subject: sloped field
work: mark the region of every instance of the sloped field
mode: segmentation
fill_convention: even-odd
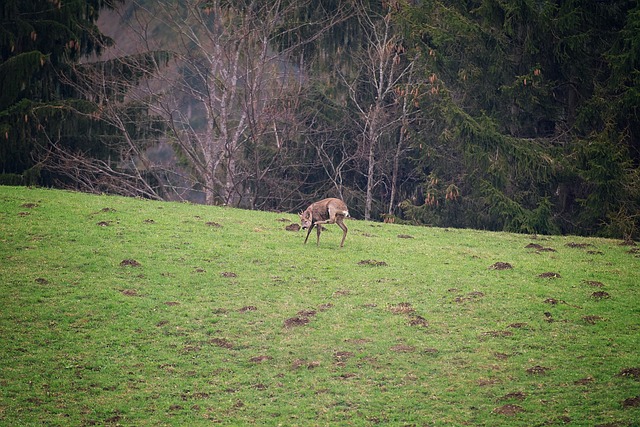
[[[349,220],[345,248],[338,248],[342,232],[330,224],[319,242],[303,245],[304,233],[286,230],[298,216],[36,189],[0,187],[0,425],[275,425],[298,426],[321,425],[476,425],[509,426],[559,425],[632,426],[640,421],[640,250],[613,240],[521,235],[464,230],[423,228]]]

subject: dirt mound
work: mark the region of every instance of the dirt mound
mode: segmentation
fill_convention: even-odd
[[[561,278],[561,276],[559,273],[553,272],[545,272],[538,275],[539,278],[549,278],[553,279],[557,278]]]
[[[506,404],[493,410],[494,413],[509,416],[514,416],[518,414],[519,413],[524,412],[524,408],[518,405],[510,404]]]
[[[547,373],[550,369],[550,368],[545,367],[538,365],[535,366],[527,369],[526,371],[528,374],[535,375],[543,375]]]
[[[489,267],[489,269],[496,270],[503,270],[512,269],[513,267],[510,263],[504,262],[497,262],[495,263]]]
[[[286,328],[290,328],[299,326],[303,326],[309,323],[310,321],[311,320],[307,317],[298,316],[290,318],[289,318],[284,321],[284,327]]]
[[[636,381],[640,381],[640,368],[636,367],[631,367],[633,368],[626,368],[620,371],[617,375],[617,376],[622,377],[626,377],[635,379]]]
[[[362,260],[358,262],[358,265],[379,266],[387,266],[387,263],[383,261],[369,260]]]

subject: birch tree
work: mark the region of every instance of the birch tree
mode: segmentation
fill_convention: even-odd
[[[387,12],[381,16],[371,13],[361,3],[359,16],[361,25],[365,34],[365,48],[357,60],[360,67],[360,73],[354,81],[345,82],[349,89],[350,98],[356,111],[356,123],[360,131],[361,143],[361,155],[365,163],[366,188],[364,216],[366,220],[371,220],[374,198],[374,190],[379,183],[381,174],[379,170],[382,154],[390,151],[395,153],[393,163],[399,161],[404,148],[404,132],[396,132],[411,114],[407,95],[415,92],[411,85],[411,73],[415,59],[407,59],[406,49],[393,25],[393,15],[397,8],[393,2],[389,2]],[[397,177],[397,164],[396,169],[391,171],[392,178],[390,204],[395,199],[395,181]],[[383,141],[393,141],[383,146]],[[403,89],[408,92],[403,95]]]
[[[309,3],[280,0],[269,2],[212,0],[201,2],[164,0],[155,2],[133,1],[118,9],[123,21],[128,23],[127,33],[132,39],[133,51],[111,49],[107,61],[122,72],[120,80],[106,73],[98,75],[102,68],[91,64],[85,68],[91,72],[83,74],[80,70],[67,80],[82,88],[94,100],[96,117],[114,126],[121,134],[121,151],[130,156],[126,162],[141,178],[154,170],[153,184],[143,183],[142,187],[163,186],[158,194],[174,193],[177,199],[194,190],[201,193],[203,203],[253,207],[258,184],[279,165],[275,160],[297,133],[299,124],[297,109],[306,74],[304,61],[295,57],[305,44],[310,42],[340,19],[340,7],[311,22],[299,22],[294,19]],[[160,118],[166,134],[162,137],[155,135],[155,146],[132,136],[139,131],[126,117],[127,108],[134,105],[155,121]],[[170,165],[152,160],[149,153],[160,146],[170,147],[173,154]],[[119,175],[105,167],[102,171],[116,182]],[[135,62],[131,58],[143,58],[152,62]]]

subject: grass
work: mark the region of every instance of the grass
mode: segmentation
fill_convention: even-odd
[[[0,425],[70,426],[107,425],[139,426],[226,425],[332,425],[527,426],[544,425],[637,426],[640,419],[640,271],[638,250],[613,240],[563,236],[532,236],[467,230],[424,228],[350,220],[345,248],[338,248],[341,231],[330,224],[319,245],[303,244],[304,234],[284,230],[298,216],[39,189],[0,187]]]

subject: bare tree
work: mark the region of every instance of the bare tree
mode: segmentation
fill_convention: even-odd
[[[95,102],[94,117],[108,123],[120,134],[115,151],[127,155],[118,161],[120,165],[136,166],[141,178],[155,172],[154,182],[163,186],[161,193],[183,194],[185,189],[197,189],[202,192],[204,203],[254,206],[256,187],[277,166],[276,157],[299,132],[298,104],[305,82],[304,62],[294,58],[301,46],[312,41],[341,19],[341,8],[332,11],[318,21],[301,24],[291,18],[311,2],[278,0],[267,2],[253,0],[233,2],[218,0],[202,2],[185,2],[174,0],[162,0],[157,2],[129,2],[119,11],[128,24],[127,33],[133,39],[134,52],[112,50],[108,63],[121,71],[126,70],[119,80],[95,62],[81,66],[66,80]],[[153,136],[154,142],[141,139],[138,124],[125,115],[133,104],[152,117],[161,118],[166,137]],[[173,154],[172,166],[149,159],[150,149],[156,143],[171,147]],[[113,171],[106,168],[102,171],[117,179]],[[166,52],[163,59],[150,52]],[[87,160],[87,156],[75,156],[78,161]],[[67,163],[51,162],[59,167]],[[133,58],[145,59],[134,63]]]
[[[40,167],[65,179],[68,185],[87,192],[107,192],[158,199],[166,198],[163,187],[163,167],[149,157],[147,149],[156,143],[162,132],[160,118],[148,114],[148,98],[136,88],[143,81],[150,78],[157,72],[159,62],[166,61],[168,57],[166,52],[154,52],[110,60],[76,64],[59,77],[61,82],[74,89],[83,102],[63,103],[57,106],[61,119],[72,114],[77,133],[81,129],[85,137],[95,140],[93,144],[80,145],[75,149],[61,143],[63,135],[50,133],[46,122],[40,121],[39,127],[48,144],[40,149],[38,161]],[[94,152],[98,145],[101,156]],[[37,109],[34,117],[38,118]],[[47,106],[41,108],[54,108]]]
[[[385,15],[377,16],[368,11],[361,2],[359,16],[362,27],[366,35],[367,46],[362,55],[357,58],[361,72],[355,81],[344,81],[349,88],[350,98],[357,112],[357,122],[361,136],[361,153],[366,165],[366,184],[365,219],[370,221],[374,198],[374,190],[379,181],[378,165],[380,161],[380,151],[388,151],[390,146],[381,147],[382,141],[393,139],[393,131],[407,122],[408,118],[411,114],[411,100],[397,89],[403,87],[410,93],[411,77],[415,59],[407,61],[405,49],[398,34],[393,27],[393,14],[397,8],[391,2]],[[392,193],[390,206],[395,198],[396,184],[398,171],[397,167],[405,145],[405,132],[399,131],[399,139],[395,144],[392,177]]]

